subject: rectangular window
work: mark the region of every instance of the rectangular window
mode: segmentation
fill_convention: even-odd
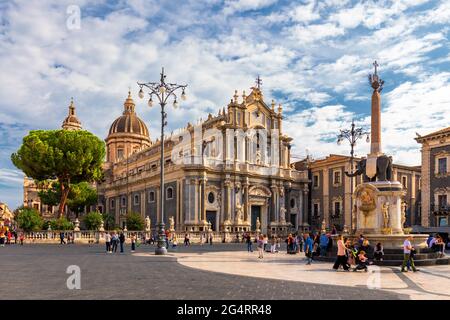
[[[115,200],[113,199],[111,199],[110,203],[110,207],[113,208],[115,208]]]
[[[438,195],[438,204],[440,208],[447,206],[447,195]]]
[[[121,206],[124,207],[126,206],[126,197],[122,197],[121,202]]]
[[[439,159],[438,160],[438,174],[443,174],[447,173],[447,159],[445,158],[441,158]]]
[[[333,177],[333,184],[338,185],[341,183],[341,171],[335,171]]]
[[[150,191],[149,194],[148,202],[155,202],[155,193],[154,191]]]
[[[241,125],[241,114],[239,111],[237,114],[237,124],[240,125]]]
[[[313,208],[313,212],[314,216],[317,216],[315,217],[319,216],[319,205],[318,203],[314,203]]]
[[[404,188],[407,188],[407,177],[406,176],[402,176],[402,184]]]
[[[134,205],[138,205],[139,203],[139,195],[135,195],[134,198]]]
[[[439,217],[438,220],[438,226],[441,227],[447,227],[448,225],[448,218],[446,217]]]
[[[339,202],[334,202],[334,212],[335,216],[339,216],[340,215],[340,211],[341,203]]]
[[[314,188],[318,188],[319,186],[319,175],[314,175],[313,178],[313,186]]]

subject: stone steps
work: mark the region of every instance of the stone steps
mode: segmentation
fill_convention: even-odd
[[[450,265],[450,257],[447,256],[442,258],[432,258],[418,259],[414,259],[415,266],[420,266],[443,265]],[[403,262],[403,254],[399,260],[396,256],[396,259],[386,259],[386,254],[384,261],[373,261],[373,265],[386,266],[401,266]],[[314,260],[319,261],[334,262],[336,258],[331,256],[325,257],[315,257]]]

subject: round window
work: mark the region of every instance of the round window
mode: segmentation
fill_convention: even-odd
[[[211,191],[208,195],[208,199],[209,203],[212,203],[210,204],[214,203],[215,199],[214,193],[212,192]]]
[[[290,202],[291,209],[292,208],[296,207],[295,206],[295,199],[291,199]]]

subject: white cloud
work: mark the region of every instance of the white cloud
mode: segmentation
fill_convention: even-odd
[[[263,8],[271,5],[275,3],[277,0],[225,0],[225,6],[224,10],[223,10],[225,14],[232,14],[236,12],[241,12],[251,10],[255,10]]]
[[[0,184],[10,185],[8,184],[22,185],[23,183],[24,175],[21,171],[2,168],[0,168]]]
[[[157,81],[161,66],[165,66],[170,81],[188,84],[188,99],[179,110],[169,109],[169,131],[225,107],[235,90],[248,90],[259,73],[263,79],[264,98],[269,102],[275,95],[282,104],[286,118],[285,130],[294,137],[297,150],[308,148],[315,153],[325,155],[331,152],[348,153],[348,146],[337,147],[332,139],[341,127],[347,127],[352,116],[366,123],[371,98],[366,76],[371,70],[373,59],[379,59],[381,72],[387,83],[383,96],[383,123],[389,124],[384,133],[387,151],[398,154],[401,160],[417,157],[418,146],[415,142],[413,128],[427,132],[448,124],[448,118],[437,110],[449,108],[444,91],[448,89],[448,76],[435,63],[448,61],[448,2],[419,6],[423,1],[367,1],[355,4],[345,1],[278,2],[274,0],[245,1],[193,0],[170,2],[134,0],[120,1],[112,5],[102,1],[73,1],[81,6],[82,21],[80,30],[67,30],[65,22],[67,2],[43,1],[14,1],[5,5],[0,26],[0,69],[8,77],[0,77],[0,138],[6,136],[0,163],[8,163],[11,150],[17,149],[21,135],[29,128],[58,128],[66,114],[70,97],[74,96],[78,115],[85,128],[104,138],[113,120],[122,113],[122,105],[130,85],[137,104],[137,113],[147,122],[153,139],[159,136],[159,113],[157,108],[149,109],[144,101],[136,99],[136,81]],[[426,110],[413,109],[422,119],[413,122],[401,120],[402,113],[417,105],[426,105]],[[368,145],[358,147],[358,152],[364,153]],[[316,118],[318,124],[308,124]]]
[[[338,26],[332,23],[326,23],[324,24],[313,24],[305,26],[301,25],[295,25],[294,27],[286,29],[284,33],[297,41],[304,44],[307,43],[311,43],[325,39],[331,37],[341,36],[345,33],[345,29]]]

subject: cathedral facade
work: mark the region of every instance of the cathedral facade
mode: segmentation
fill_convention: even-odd
[[[106,139],[107,157],[104,167],[104,181],[98,185],[99,195],[99,206],[102,211],[114,215],[117,223],[123,228],[126,224],[126,213],[139,212],[143,218],[149,216],[153,230],[160,219],[160,191],[164,187],[164,222],[174,221],[176,231],[227,231],[231,232],[258,231],[265,233],[287,232],[291,229],[307,228],[308,172],[297,170],[290,165],[290,152],[292,139],[282,132],[282,106],[275,107],[275,103],[265,104],[260,87],[253,87],[249,95],[235,93],[229,104],[215,115],[209,114],[207,119],[194,125],[190,124],[164,139],[164,162],[165,184],[160,187],[160,154],[161,140],[151,140],[146,124],[136,115],[134,102],[130,93],[125,101],[123,115],[113,122]]]

